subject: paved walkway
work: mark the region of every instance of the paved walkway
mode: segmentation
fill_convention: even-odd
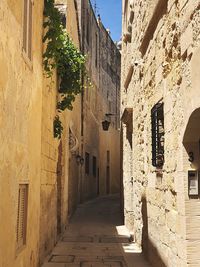
[[[50,255],[42,267],[147,267],[151,266],[146,263],[141,255],[140,249],[133,243],[131,242],[129,233],[123,225],[120,218],[119,201],[118,196],[110,196],[108,197],[101,197],[86,203],[79,206],[67,230]]]

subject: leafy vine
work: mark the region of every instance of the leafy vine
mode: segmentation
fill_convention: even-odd
[[[62,112],[66,109],[72,110],[73,106],[72,104],[75,100],[76,95],[80,94],[82,89],[81,76],[86,74],[85,63],[86,60],[84,55],[76,48],[68,34],[62,24],[62,16],[58,9],[54,5],[54,0],[45,0],[44,10],[44,14],[45,20],[43,25],[46,30],[44,35],[43,42],[46,43],[46,49],[43,55],[43,59],[44,69],[48,78],[52,76],[55,69],[59,78],[59,83],[58,92],[60,96],[57,104],[57,108],[58,112]],[[63,129],[62,124],[58,115],[54,118],[54,137],[60,139]]]

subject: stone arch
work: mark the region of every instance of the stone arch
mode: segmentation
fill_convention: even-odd
[[[186,127],[183,136],[183,148],[184,146],[183,155],[183,171],[188,173],[189,176],[189,171],[196,171],[198,176],[198,173],[200,173],[200,107],[197,107],[191,114],[188,120],[187,121]],[[187,176],[188,179],[186,179],[185,184],[185,198],[187,199],[191,199],[189,187],[190,185],[189,177]],[[194,198],[199,198],[200,200],[200,191],[199,189],[199,194]]]
[[[199,184],[200,180],[200,121],[200,103],[196,103],[197,105],[190,114],[188,114],[183,134],[183,163],[184,190],[185,195],[184,199],[185,213],[185,239],[187,240],[186,245],[187,260],[188,266],[192,266],[200,262],[200,255],[192,253],[192,251],[200,251],[200,234],[198,230],[198,226],[200,225],[200,188]]]

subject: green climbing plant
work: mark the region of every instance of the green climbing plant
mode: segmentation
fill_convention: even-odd
[[[62,24],[62,16],[58,9],[54,5],[54,0],[44,0],[44,15],[45,19],[43,25],[45,30],[45,34],[43,40],[46,45],[45,51],[43,54],[43,58],[44,70],[48,78],[52,77],[54,70],[56,69],[59,80],[59,85],[58,90],[59,96],[59,100],[57,104],[57,109],[59,113],[67,109],[72,110],[76,95],[81,94],[82,88],[81,75],[86,75],[86,70],[85,65],[86,59],[76,47],[67,33],[65,29]],[[58,114],[54,120],[54,137],[60,139],[63,129],[60,119]]]

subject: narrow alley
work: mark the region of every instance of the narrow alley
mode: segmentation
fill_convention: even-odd
[[[79,206],[72,219],[66,231],[52,252],[47,258],[43,266],[44,267],[136,267],[147,267],[149,266],[142,257],[140,249],[132,241],[132,239],[127,229],[123,224],[120,212],[120,203],[118,195],[100,197],[92,201],[90,201]]]
[[[200,67],[200,0],[36,0],[0,0],[0,187],[0,267],[200,267]]]

